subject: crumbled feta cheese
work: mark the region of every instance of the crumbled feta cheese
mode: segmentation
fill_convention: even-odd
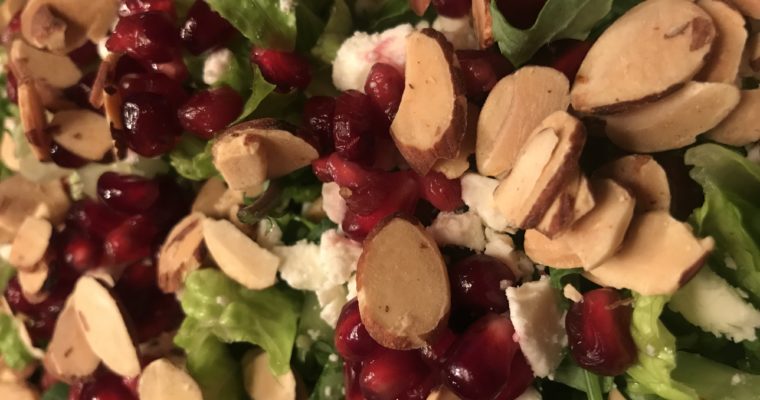
[[[278,5],[280,10],[285,13],[289,13],[293,12],[295,5],[295,1],[293,0],[279,0],[279,1]]]
[[[480,219],[472,210],[461,214],[457,214],[452,212],[441,212],[427,229],[438,244],[442,246],[449,245],[462,246],[480,252],[484,250],[486,245],[483,227]]]
[[[269,219],[265,219],[256,224],[256,242],[264,248],[269,249],[282,244],[282,231],[278,225]]]
[[[203,69],[203,82],[208,85],[215,85],[229,68],[234,56],[233,52],[223,48],[213,52],[205,59]]]
[[[668,304],[671,309],[682,314],[686,320],[704,330],[718,336],[724,336],[736,342],[747,340],[751,341],[757,339],[756,331],[760,326],[760,311],[756,310],[752,305],[743,299],[738,291],[726,281],[708,268],[703,268],[693,279],[678,291],[674,295]]]
[[[334,182],[323,183],[321,192],[322,198],[322,207],[329,219],[336,224],[341,225],[347,210],[345,199],[340,194],[340,188],[338,184]]]
[[[744,379],[743,375],[736,373],[738,374],[734,374],[731,379],[731,385],[734,386],[738,385],[744,381]]]
[[[479,49],[479,44],[472,26],[470,17],[466,16],[461,18],[450,18],[443,16],[438,16],[432,24],[432,28],[442,33],[453,46],[456,50],[467,49]]]
[[[344,41],[338,50],[333,65],[333,72],[332,77],[334,85],[340,90],[357,90],[363,92],[366,79],[372,66],[379,62],[390,64],[403,71],[406,58],[406,37],[415,30],[410,24],[403,24],[380,33],[370,34],[363,32],[355,32],[353,36]]]
[[[323,232],[320,241],[320,262],[327,278],[327,283],[331,285],[346,283],[357,267],[358,260],[362,252],[362,248],[361,244],[339,233],[334,229]]]
[[[511,287],[506,290],[510,312],[510,317],[515,329],[521,348],[535,375],[539,377],[550,377],[562,360],[564,349],[567,345],[567,338],[564,323],[564,314],[560,309],[558,295],[550,285],[548,277],[544,276],[540,280],[523,284],[519,287]]]
[[[498,233],[487,227],[485,231],[486,244],[484,250],[484,254],[495,258],[506,264],[518,279],[523,275],[522,271],[519,269],[517,253],[514,248],[514,244],[511,237],[505,234]]]
[[[273,253],[280,257],[281,261],[279,268],[281,278],[287,282],[293,288],[305,290],[318,290],[324,283],[324,278],[322,274],[320,262],[320,249],[318,245],[303,240],[289,246],[276,246],[271,249]]]
[[[525,392],[515,399],[516,400],[541,400],[542,398],[541,394],[533,387],[531,385]]]
[[[583,301],[583,297],[581,293],[572,285],[570,284],[566,284],[563,288],[563,293],[564,297],[576,303],[581,302]]]
[[[493,194],[500,181],[495,179],[483,176],[476,173],[467,173],[461,178],[462,194],[462,198],[465,204],[472,210],[480,216],[486,226],[496,231],[507,231],[509,228],[508,220],[497,210],[494,200]]]
[[[344,285],[341,284],[327,289],[315,291],[321,309],[320,316],[326,323],[332,327],[335,327],[342,308],[347,303],[346,295],[347,291]]]
[[[10,258],[11,248],[12,250],[12,245],[10,244],[4,244],[0,245],[0,258],[1,258],[6,261]]]

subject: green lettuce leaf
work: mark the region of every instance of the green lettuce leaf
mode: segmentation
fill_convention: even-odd
[[[214,166],[211,151],[212,141],[205,142],[189,134],[185,134],[175,148],[168,154],[170,163],[178,173],[180,175],[187,179],[198,181],[207,179],[218,174]]]
[[[356,21],[358,30],[373,32],[381,31],[403,23],[415,23],[421,19],[409,8],[408,0],[386,0],[368,1],[362,0],[355,3],[355,8],[357,19]],[[424,19],[432,20],[435,14],[434,7],[429,7]]]
[[[6,261],[0,257],[0,293],[4,292],[8,282],[15,274],[16,269],[12,266]]]
[[[272,371],[278,375],[284,373],[288,370],[296,334],[297,323],[301,305],[300,294],[286,287],[277,286],[262,290],[249,290],[238,284],[218,270],[212,269],[203,269],[194,272],[186,279],[184,291],[180,297],[182,308],[191,321],[182,324],[192,323],[191,330],[196,331],[206,331],[225,343],[242,342],[261,346],[268,354]],[[187,343],[186,337],[178,335],[177,344]]]
[[[666,328],[659,318],[669,298],[665,296],[642,296],[634,293],[633,314],[631,328],[631,333],[638,350],[638,360],[627,372],[629,379],[628,392],[637,395],[650,395],[654,394],[666,400],[698,400],[697,393],[691,388],[676,381],[671,377],[671,373],[676,366],[676,339]]]
[[[331,10],[329,18],[322,33],[319,37],[315,45],[311,50],[312,55],[323,62],[329,64],[333,61],[340,46],[345,39],[351,35],[353,31],[352,27],[353,25],[351,13],[349,8],[344,0],[335,0]]]
[[[755,400],[760,398],[760,375],[753,375],[710,360],[695,354],[683,352],[677,352],[677,366],[673,372],[673,377],[695,389],[701,400]]]
[[[304,292],[304,301],[298,326],[295,344],[295,353],[293,359],[293,367],[308,385],[315,385],[320,378],[326,365],[330,363],[330,358],[336,358],[333,338],[334,330],[322,320],[319,314],[321,309],[316,296],[313,292]]]
[[[69,396],[69,386],[63,383],[58,382],[53,385],[42,394],[41,400],[68,400]]]
[[[284,50],[294,50],[296,38],[296,25],[295,2],[286,0],[207,0],[209,6],[232,24],[248,39],[252,42],[254,46]]]
[[[580,391],[588,393],[590,389],[587,383],[587,375],[590,374],[592,379],[598,380],[600,390],[604,393],[608,393],[613,389],[613,377],[603,377],[595,376],[579,366],[572,360],[572,357],[567,357],[557,369],[554,374],[554,380]]]
[[[0,357],[7,366],[17,371],[21,371],[36,360],[35,356],[30,352],[27,346],[21,338],[19,334],[15,320],[11,315],[0,313]]]
[[[276,95],[279,93],[273,93],[276,86],[266,81],[257,66],[252,69],[251,90],[250,95],[245,104],[242,113],[233,124],[244,120],[257,110],[262,103],[264,101],[271,95]]]
[[[548,0],[541,11],[534,25],[530,29],[522,30],[511,26],[499,10],[495,1],[491,1],[491,10],[493,21],[493,33],[502,53],[506,57],[516,66],[524,65],[543,45],[556,40],[569,38],[582,40],[586,38],[597,23],[609,13],[612,7],[612,0]]]
[[[313,389],[309,400],[341,400],[345,398],[343,393],[344,389],[344,382],[342,362],[336,358],[334,360],[330,360],[325,366],[316,384]]]

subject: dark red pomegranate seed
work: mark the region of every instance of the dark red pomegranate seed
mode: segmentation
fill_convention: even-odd
[[[315,134],[318,139],[320,154],[325,155],[330,153],[334,150],[334,146],[332,134],[332,124],[335,108],[335,99],[327,96],[315,96],[308,99],[304,105],[303,120],[305,127]]]
[[[35,306],[27,301],[22,292],[18,278],[14,276],[8,281],[4,295],[7,302],[11,309],[15,313],[22,313],[26,315],[29,315],[34,312]]]
[[[136,14],[120,18],[115,27],[113,32],[107,41],[106,46],[110,52],[126,53],[138,60],[152,62],[164,62],[169,61],[178,53],[179,41],[179,35],[171,20],[165,13],[157,11],[149,11],[144,13]]]
[[[385,349],[363,364],[359,380],[362,393],[367,400],[384,400],[407,399],[408,393],[416,389],[418,385],[423,385],[431,371],[418,352],[414,351],[402,351]]]
[[[5,296],[10,306],[13,311],[22,313],[28,317],[25,322],[33,341],[36,345],[40,345],[49,341],[52,335],[55,324],[62,308],[73,287],[75,280],[69,277],[67,273],[59,273],[57,266],[54,266],[51,272],[51,281],[55,281],[53,285],[49,289],[47,298],[40,303],[36,304],[31,304],[27,302],[23,295],[19,284],[16,277],[12,278],[6,287]]]
[[[259,67],[264,78],[269,82],[277,86],[277,89],[282,92],[287,92],[293,89],[298,89],[303,90],[308,86],[311,80],[311,74],[308,60],[301,56],[295,53],[275,50],[271,49],[253,48],[250,55],[251,62]]]
[[[122,97],[129,97],[135,94],[144,92],[157,94],[162,96],[169,100],[174,107],[178,107],[188,99],[188,94],[182,86],[179,81],[170,78],[162,73],[153,72],[138,74],[129,74],[125,75],[120,79],[119,84],[121,91]]]
[[[566,316],[566,327],[571,353],[578,365],[600,375],[613,376],[621,374],[636,361],[636,347],[631,336],[630,329],[632,313],[632,307],[626,303],[617,291],[607,288],[603,288],[586,292],[583,296],[583,301],[572,305]]]
[[[124,383],[120,377],[109,372],[107,373],[101,373],[92,381],[86,382],[82,385],[80,394],[78,400],[139,400]]]
[[[149,71],[144,63],[125,54],[118,59],[115,71],[115,77],[119,80],[123,77],[130,74],[142,74]]]
[[[458,262],[449,268],[449,276],[451,287],[452,307],[456,312],[465,314],[469,321],[477,319],[489,312],[502,313],[508,311],[508,303],[505,292],[506,287],[514,284],[515,276],[505,264],[493,257],[477,253]]]
[[[161,11],[169,15],[174,18],[176,14],[173,0],[122,0],[119,9],[119,16],[124,17],[129,16],[150,11]]]
[[[49,151],[51,160],[57,165],[61,167],[74,169],[79,168],[87,164],[88,161],[72,153],[53,141],[52,140]]]
[[[106,255],[112,263],[123,263],[136,261],[150,255],[152,250],[152,242],[157,234],[157,229],[152,222],[146,217],[142,215],[136,215],[129,218],[106,236],[104,240],[104,249]]]
[[[180,107],[177,113],[180,123],[184,129],[203,139],[211,139],[215,133],[223,129],[237,118],[243,110],[243,99],[236,91],[227,86],[220,87],[197,92],[184,104]]]
[[[159,186],[157,182],[153,180],[134,175],[126,175],[108,171],[102,174],[97,181],[97,192],[100,199],[105,203],[118,211],[129,213],[139,213],[147,210],[157,201],[159,194]]]
[[[127,216],[113,210],[104,204],[95,201],[91,199],[85,199],[73,204],[68,213],[67,218],[67,224],[77,228],[82,231],[101,239],[105,238],[109,233],[123,223]]]
[[[6,72],[6,93],[8,100],[15,104],[18,102],[18,94],[17,81],[14,74],[12,72],[9,67],[6,66],[5,70]]]
[[[101,241],[95,238],[79,232],[72,232],[66,242],[63,253],[64,261],[73,268],[79,271],[85,271],[97,267],[100,263],[103,245]]]
[[[454,211],[464,205],[461,193],[461,184],[459,179],[448,179],[443,173],[432,171],[425,176],[419,177],[420,188],[421,196],[441,211]]]
[[[94,110],[92,106],[89,102],[89,98],[94,80],[96,75],[96,71],[92,71],[82,76],[78,83],[65,89],[64,90],[64,95],[68,100],[72,101],[80,107]]]
[[[513,27],[524,30],[532,27],[536,21],[547,0],[497,0],[497,6],[499,10]]]
[[[453,349],[445,366],[445,382],[448,387],[461,398],[473,400],[478,399],[491,399],[499,393],[510,378],[510,367],[515,356],[519,351],[519,344],[513,340],[515,331],[509,318],[504,315],[488,314],[473,324],[458,340]]]
[[[343,307],[335,329],[335,345],[339,354],[346,360],[360,362],[370,357],[377,352],[381,350],[381,346],[369,335],[360,318],[358,302],[355,298]]]
[[[372,140],[374,108],[369,97],[361,92],[350,90],[337,97],[333,122],[333,138],[336,152],[348,160],[359,162],[366,165],[371,165],[370,157],[372,148]]]
[[[366,93],[370,98],[374,104],[385,116],[389,124],[393,121],[398,110],[401,99],[404,89],[404,77],[394,66],[383,63],[376,63],[371,68],[364,87]]]
[[[178,82],[184,82],[189,76],[189,71],[181,55],[175,53],[169,61],[157,63],[150,63],[148,66],[150,70],[163,74],[172,79]]]
[[[534,375],[532,370],[520,349],[513,359],[510,368],[510,375],[508,381],[494,400],[514,400],[524,393],[533,382],[534,380]]]
[[[500,54],[492,50],[458,50],[456,53],[459,61],[466,90],[468,96],[473,97],[482,97],[492,89],[499,80],[514,70],[514,69],[508,60]]]
[[[176,111],[165,97],[151,93],[138,93],[126,98],[122,107],[122,116],[126,130],[124,138],[128,147],[143,156],[152,157],[163,154],[169,151],[175,146],[182,129],[176,117]]]
[[[326,182],[333,181],[341,187],[341,195],[346,200],[348,208],[353,212],[362,215],[370,214],[380,207],[395,183],[391,179],[391,174],[378,171],[367,170],[356,163],[346,160],[336,152],[327,157],[313,162],[313,169],[319,178]]]
[[[465,16],[470,11],[471,5],[471,0],[432,0],[432,3],[440,15],[451,18],[459,18]]]
[[[585,41],[569,40],[563,40],[554,44],[556,50],[556,54],[550,66],[564,73],[571,83],[574,81],[578,71],[583,61],[594,43]]]
[[[0,36],[0,40],[5,44],[9,44],[20,34],[21,26],[21,11],[18,11],[10,20]]]
[[[361,374],[362,363],[344,362],[343,367],[343,371],[345,390],[345,396],[346,400],[365,400],[361,392],[359,382],[359,378]]]
[[[87,42],[78,48],[68,53],[69,58],[78,66],[84,69],[94,64],[100,60],[100,57],[97,50],[97,46],[91,41],[87,41]]]
[[[449,328],[444,328],[441,333],[440,332],[433,343],[425,347],[420,350],[424,358],[436,364],[441,364],[446,361],[450,351],[459,337]]]
[[[200,54],[208,50],[221,46],[235,34],[236,30],[229,22],[216,12],[211,9],[205,1],[201,0],[196,0],[191,7],[188,12],[187,18],[182,27],[180,35],[183,43],[190,52],[196,55]]]
[[[185,187],[178,185],[176,181],[170,177],[164,177],[159,179],[160,193],[159,197],[152,207],[143,214],[149,218],[160,232],[167,233],[179,220],[187,215],[190,211],[190,207],[194,198],[194,192]]]

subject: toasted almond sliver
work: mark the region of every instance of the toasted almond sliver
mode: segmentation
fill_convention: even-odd
[[[38,304],[47,299],[48,293],[43,290],[49,274],[49,267],[47,262],[41,261],[34,267],[33,271],[18,271],[17,277],[24,297],[29,303]]]
[[[528,229],[525,234],[524,248],[528,257],[535,263],[561,269],[569,269],[581,267],[582,262],[578,256],[574,254],[567,244],[563,241],[559,239],[551,240],[538,231],[533,229]]]
[[[68,56],[49,53],[35,48],[27,44],[23,40],[19,39],[11,43],[10,55],[10,59],[15,68],[20,68],[27,72],[29,78],[46,83],[52,87],[58,89],[64,89],[77,83],[82,78],[82,72]]]
[[[49,150],[52,141],[50,135],[47,131],[47,120],[42,102],[33,81],[27,79],[20,82],[18,86],[18,103],[21,123],[24,129],[26,139],[38,160],[42,161],[46,161],[50,158]]]
[[[471,11],[473,19],[475,31],[480,48],[483,49],[489,48],[494,43],[493,32],[493,25],[490,7],[490,0],[472,0],[472,4]]]
[[[163,358],[151,362],[144,370],[140,378],[138,386],[139,399],[144,400],[167,400],[171,399],[194,400],[204,400],[199,386],[188,373],[176,366],[167,359]]]
[[[757,123],[757,113],[760,108],[760,89],[746,90],[741,92],[741,99],[738,106],[716,127],[706,134],[707,137],[717,142],[734,146],[743,146],[760,140],[760,124]]]
[[[66,23],[66,38],[64,47],[55,50],[63,55],[83,45],[88,39],[95,42],[106,36],[117,17],[119,2],[115,0],[101,0],[94,2],[79,0],[30,0],[21,14],[21,31],[24,38],[32,44],[35,40],[35,32],[39,27],[38,15],[40,7],[49,7],[54,15]]]
[[[24,221],[19,228],[13,241],[9,259],[9,263],[20,270],[30,272],[43,258],[48,247],[53,228],[49,221],[33,216],[29,216]]]
[[[81,325],[72,304],[71,298],[66,303],[58,318],[52,338],[47,348],[43,362],[47,372],[57,378],[70,383],[89,376],[96,370],[100,363],[100,359],[94,353],[87,342]]]
[[[204,215],[200,213],[193,213],[181,220],[170,232],[160,250],[158,262],[158,284],[162,291],[169,293],[177,291],[181,286],[188,274],[200,267],[201,257],[202,259],[203,228]]]
[[[756,0],[731,0],[731,4],[732,3],[746,16],[750,17],[754,19],[760,19],[760,3]]]
[[[113,148],[113,141],[107,120],[99,114],[88,110],[79,109],[56,112],[50,124],[55,142],[69,151],[85,159],[96,161],[100,160]]]
[[[252,134],[240,134],[232,133],[221,136],[214,144],[212,148],[213,161],[214,165],[232,190],[243,190],[260,185],[267,179],[268,155],[262,142],[258,137]]]
[[[629,155],[604,165],[593,174],[595,178],[611,178],[629,190],[636,199],[636,211],[641,212],[670,209],[671,197],[668,179],[665,171],[655,159],[647,155]]]
[[[743,16],[730,5],[725,2],[717,0],[700,0],[696,3],[701,7],[713,18],[718,34],[713,45],[713,49],[703,69],[697,76],[697,80],[712,82],[735,83],[748,35]]]

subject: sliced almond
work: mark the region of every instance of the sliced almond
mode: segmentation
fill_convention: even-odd
[[[479,114],[479,108],[473,104],[469,104],[467,118],[468,119],[466,133],[463,139],[458,153],[456,157],[452,159],[439,159],[433,167],[433,170],[442,173],[449,179],[458,179],[468,171],[470,166],[469,157],[475,152],[475,148],[477,125]]]
[[[2,140],[0,143],[0,160],[6,167],[12,171],[18,171],[20,168],[20,161],[16,154],[16,144],[14,138],[7,132],[2,134]]]
[[[260,139],[253,135],[237,135],[233,134],[221,137],[213,144],[212,151],[214,165],[228,184],[232,190],[244,190],[250,187],[255,187],[263,183],[267,176],[267,155]]]
[[[43,6],[38,8],[35,14],[32,18],[32,26],[29,30],[33,45],[39,48],[48,49],[52,51],[59,51],[66,48],[66,30],[67,26],[66,22],[54,15],[49,6]]]
[[[559,239],[552,240],[545,236],[535,229],[530,229],[525,232],[524,248],[527,256],[535,263],[561,269],[567,269],[578,268],[582,266],[582,262],[579,257],[575,254],[565,242]]]
[[[0,243],[7,243],[13,240],[18,230],[28,216],[32,216],[46,219],[55,225],[63,220],[71,202],[62,183],[57,180],[41,183],[32,182],[19,175],[15,175],[0,182]]]
[[[63,89],[74,85],[81,79],[82,75],[81,71],[68,56],[55,54],[36,49],[19,39],[14,41],[11,45],[10,53],[10,59],[16,68],[22,68],[29,73],[29,78],[47,83],[54,88]]]
[[[406,84],[396,116],[391,125],[391,133],[400,152],[412,168],[421,175],[426,175],[438,159],[455,159],[466,131],[467,113],[467,104],[464,85],[455,56],[453,47],[442,34],[429,28],[409,34],[406,40]]]
[[[22,34],[26,40],[37,45],[45,45],[47,40],[39,36],[39,31],[47,29],[44,25],[49,21],[40,12],[40,8],[47,8],[60,22],[65,24],[65,42],[63,47],[57,46],[49,50],[64,54],[83,45],[88,39],[95,42],[105,37],[116,19],[119,2],[115,0],[100,0],[96,2],[91,2],[80,0],[30,0],[21,15],[21,27]]]
[[[94,108],[99,109],[104,106],[104,96],[106,96],[106,88],[113,92],[118,91],[115,87],[113,87],[115,79],[115,72],[118,62],[122,55],[119,53],[109,53],[101,62],[98,67],[91,89],[89,100],[89,102]]]
[[[594,176],[600,178],[609,178],[614,180],[632,193],[636,201],[636,212],[642,212],[662,210],[666,211],[670,209],[671,195],[667,176],[664,169],[649,155],[629,155],[616,160],[605,165],[595,172]]]
[[[511,171],[524,144],[541,121],[556,111],[565,111],[569,104],[569,82],[563,73],[551,68],[530,66],[522,68],[513,74],[501,79],[491,91],[481,111],[477,131],[476,158],[478,171],[484,176],[500,176]]]
[[[39,262],[31,271],[26,271],[20,270],[17,275],[20,287],[21,287],[24,298],[31,304],[39,304],[48,298],[48,292],[43,290],[48,279],[50,270],[47,262],[44,260]]]
[[[446,266],[436,243],[420,224],[401,218],[393,218],[381,224],[364,240],[364,248],[358,263],[357,276],[357,288],[361,318],[370,335],[383,346],[394,349],[405,350],[423,347],[434,339],[439,330],[446,325],[450,308],[450,290]]]
[[[574,178],[568,181],[554,200],[542,219],[536,227],[537,230],[550,238],[553,238],[569,227],[572,223],[580,218],[590,211],[595,206],[593,195],[590,191],[588,180],[580,171],[577,171]]]
[[[138,385],[138,392],[140,400],[167,400],[171,399],[194,400],[204,400],[200,388],[193,378],[186,372],[165,358],[161,358],[150,363],[143,371],[140,377]]]
[[[572,225],[559,239],[565,242],[574,254],[578,256],[584,269],[588,270],[596,267],[615,253],[622,243],[631,220],[635,206],[635,200],[625,188],[611,179],[602,179],[600,180],[592,180],[592,188],[596,202],[595,207],[587,214]]]
[[[243,192],[229,189],[222,178],[216,177],[212,177],[205,182],[196,196],[192,208],[192,212],[199,212],[208,217],[220,219],[227,217],[235,206],[242,204],[244,199]],[[246,192],[250,197],[252,193]]]
[[[645,153],[669,150],[684,147],[695,142],[697,136],[715,127],[735,109],[740,99],[740,90],[732,84],[689,82],[680,90],[658,101],[624,113],[606,116],[606,133],[612,142],[628,151]]]
[[[47,348],[43,361],[46,371],[55,377],[68,383],[72,383],[92,375],[100,364],[100,359],[92,350],[85,337],[84,332],[71,301],[67,301],[56,322],[52,338]]]
[[[756,19],[760,19],[760,3],[756,0],[730,0],[744,15]]]
[[[0,398],[4,399],[23,400],[38,400],[39,396],[38,392],[24,382],[10,383],[0,382]]]
[[[472,0],[471,11],[475,33],[478,39],[478,42],[481,49],[486,49],[493,45],[494,41],[493,34],[493,25],[490,7],[490,0]]]
[[[23,222],[19,228],[13,241],[8,262],[16,268],[23,271],[32,271],[37,263],[41,261],[46,253],[53,229],[52,225],[47,220],[33,216],[28,216]]]
[[[97,113],[87,110],[75,110],[61,111],[55,114],[50,124],[55,142],[72,153],[88,160],[97,161],[102,159],[112,149],[113,143],[108,123],[104,117]]]
[[[202,260],[203,228],[204,215],[197,212],[187,216],[174,226],[168,235],[159,253],[158,264],[158,285],[161,290],[167,293],[176,292],[182,285],[188,275],[199,268]]]
[[[203,238],[210,254],[222,271],[228,276],[248,289],[262,289],[272,286],[276,281],[276,276],[279,263],[279,258],[253,241],[227,220],[204,219],[203,224]]]
[[[614,22],[600,37],[593,46],[581,65],[571,93],[572,105],[575,110],[585,113],[608,113],[626,110],[638,104],[658,99],[676,90],[693,77],[702,69],[717,33],[712,19],[702,8],[687,0],[643,1]]]
[[[666,211],[654,211],[635,216],[620,250],[615,255],[593,270],[584,273],[587,278],[598,284],[621,289],[625,288],[633,290],[642,295],[663,295],[672,294],[693,277],[706,261],[707,257],[714,247],[713,238],[696,239],[688,225],[674,219]]]
[[[244,355],[242,363],[243,365],[243,375],[245,388],[247,393],[251,399],[284,400],[295,400],[297,392],[295,376],[291,370],[281,375],[274,375],[269,366],[269,358],[266,352],[252,350]]]
[[[84,276],[78,280],[72,295],[72,303],[86,340],[92,350],[110,370],[123,377],[135,377],[140,373],[141,369],[137,352],[118,304],[107,288],[92,277]]]
[[[494,193],[494,199],[500,212],[516,227],[531,228],[538,225],[551,205],[566,183],[574,178],[578,167],[578,160],[586,138],[584,129],[580,121],[563,111],[558,111],[546,118],[537,129],[535,134],[526,143],[513,170],[501,183]],[[558,140],[552,139],[552,133]]]
[[[735,146],[743,146],[760,140],[760,125],[758,121],[757,113],[760,108],[760,89],[746,90],[741,92],[741,99],[737,107],[721,122],[705,135],[710,139],[720,143]]]
[[[27,141],[31,149],[39,161],[46,161],[50,158],[49,151],[52,140],[48,131],[47,133],[47,120],[41,98],[38,93],[32,80],[22,80],[19,84],[17,93],[20,118]]]
[[[696,3],[701,7],[712,17],[717,31],[717,35],[711,52],[704,67],[697,76],[698,80],[710,82],[735,83],[738,74],[748,36],[743,16],[729,4],[718,0],[700,0]]]

